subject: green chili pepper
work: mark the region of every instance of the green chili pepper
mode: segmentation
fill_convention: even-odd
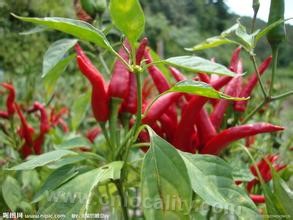
[[[270,11],[269,15],[268,24],[269,25],[281,19],[284,19],[284,11],[285,5],[284,0],[271,0]],[[281,24],[274,28],[268,33],[267,38],[273,50],[277,48],[284,40],[286,35],[285,30],[284,23]]]

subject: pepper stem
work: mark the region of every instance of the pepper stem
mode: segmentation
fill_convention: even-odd
[[[273,90],[274,83],[276,71],[277,70],[278,60],[279,46],[275,47],[272,48],[273,64],[272,68],[271,81],[269,91],[269,96],[271,97]]]
[[[110,128],[110,136],[112,144],[114,147],[116,149],[118,145],[117,134],[117,124],[118,116],[120,105],[122,101],[120,98],[113,98],[112,96],[111,101],[111,113],[109,122]]]

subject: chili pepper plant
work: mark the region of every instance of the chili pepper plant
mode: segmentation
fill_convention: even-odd
[[[78,19],[54,17],[38,18],[13,16],[18,19],[68,34],[68,38],[59,40],[51,45],[44,57],[42,76],[46,98],[27,105],[16,99],[18,92],[11,83],[1,83],[5,95],[7,90],[6,108],[0,110],[1,129],[8,139],[13,139],[13,147],[17,160],[4,162],[7,176],[2,187],[3,199],[10,211],[23,211],[35,214],[61,215],[64,219],[107,216],[111,219],[229,219],[233,217],[241,219],[260,219],[264,216],[278,215],[288,219],[292,218],[292,193],[287,184],[290,174],[290,164],[274,145],[275,137],[281,137],[285,126],[262,119],[260,112],[267,105],[289,96],[292,92],[273,90],[277,75],[278,47],[285,39],[284,24],[284,1],[272,0],[268,25],[255,31],[253,22],[250,33],[238,20],[232,27],[213,37],[186,50],[186,54],[161,60],[150,46],[144,32],[145,20],[143,11],[138,0],[110,0],[108,6],[105,1],[99,6],[93,1],[83,1],[77,7]],[[81,93],[72,106],[54,106],[51,102],[56,99],[54,91],[57,81],[70,63],[74,63],[81,80],[74,82],[82,87]],[[235,45],[235,50],[231,52],[231,59],[228,65],[218,64],[216,58],[212,60],[197,56],[198,51],[217,47],[225,44]],[[255,51],[258,41],[267,36],[273,54],[258,64]],[[29,173],[32,180],[39,179],[39,184],[32,187],[30,193],[25,192],[24,182],[16,182],[20,177]],[[106,27],[92,21],[101,17],[105,9],[110,14],[112,24]],[[246,72],[241,56],[246,53],[250,58],[254,73]],[[114,28],[120,32],[120,41],[113,43],[109,36],[109,30]],[[103,57],[106,53],[114,64],[109,67]],[[263,81],[263,74],[272,76],[266,85]],[[258,1],[254,1],[255,19],[259,6]],[[16,196],[11,198],[7,192],[14,188]],[[254,93],[256,87],[260,87],[261,95]],[[92,106],[90,115],[86,114],[88,105]],[[98,52],[98,56],[93,56],[92,47]],[[252,102],[256,100],[261,101],[257,107]],[[34,131],[39,120],[39,132]],[[98,69],[96,59],[102,67]],[[64,115],[69,115],[65,121]],[[268,141],[262,141],[266,137]]]

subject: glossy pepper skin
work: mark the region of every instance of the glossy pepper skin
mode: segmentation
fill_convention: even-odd
[[[172,144],[178,148],[184,151],[194,153],[196,149],[191,144],[192,140],[191,138],[194,131],[194,127],[196,122],[196,117],[197,115],[201,110],[204,105],[209,99],[209,98],[198,96],[193,96],[189,101],[182,112],[181,120],[178,124],[176,131],[176,138],[173,139]],[[211,85],[214,89],[218,90],[232,79],[232,77],[222,77],[212,82],[211,81]]]
[[[249,97],[256,86],[258,81],[257,73],[253,73],[253,75],[249,78],[247,83],[245,87],[242,90],[240,94],[240,97]],[[269,67],[272,60],[272,56],[269,56],[268,58],[264,60],[260,66],[258,68],[260,75],[264,74],[265,72]],[[235,103],[234,108],[236,111],[243,112],[246,110],[248,101],[244,100],[243,101],[239,101]]]
[[[200,148],[204,146],[208,141],[217,135],[217,132],[214,126],[211,121],[209,116],[207,112],[203,107],[200,112],[196,116],[196,125],[198,133],[200,144]]]
[[[207,143],[205,147],[200,151],[200,153],[205,154],[210,154],[217,155],[228,145],[233,142],[240,139],[250,136],[262,133],[275,132],[283,130],[285,128],[267,123],[256,123],[254,124],[250,124],[238,126],[230,128],[227,129],[221,132]]]
[[[150,108],[148,112],[141,121],[145,124],[151,124],[157,120],[169,109],[170,105],[171,105],[174,103],[180,98],[182,94],[178,93],[170,93],[160,97]]]
[[[134,73],[130,73],[129,76],[128,96],[124,99],[124,101],[122,105],[123,110],[122,111],[131,113],[132,114],[136,114],[137,110],[137,86],[136,77]],[[143,38],[142,41],[141,41],[136,53],[136,65],[140,65],[144,56],[144,53],[146,48],[148,44],[148,40],[147,38]]]
[[[108,120],[109,116],[109,98],[105,82],[103,77],[100,72],[96,69],[89,59],[82,50],[78,43],[75,47],[77,54],[77,62],[80,69],[84,76],[88,79],[92,86],[92,95],[91,100],[92,110],[95,117],[98,122],[105,122]]]
[[[33,143],[34,153],[38,155],[42,153],[42,147],[44,143],[46,134],[48,133],[50,129],[50,125],[48,116],[44,105],[38,102],[35,102],[33,107],[33,111],[39,111],[40,113],[40,128],[38,136],[34,139]]]
[[[119,58],[115,62],[112,73],[112,76],[109,85],[109,96],[112,97],[119,98],[123,100],[128,96],[129,92],[129,85],[130,73],[126,66],[125,66]],[[125,48],[129,51],[131,51],[130,45],[129,44],[127,40],[123,43],[124,47],[121,47],[118,53],[126,62],[129,62],[129,55]]]
[[[148,72],[149,72],[159,93],[163,93],[164,92],[170,88],[170,86],[167,80],[164,75],[157,67],[152,64],[153,60],[150,54],[150,49],[146,49],[145,53],[146,63],[149,64],[148,68]]]
[[[284,19],[285,4],[285,0],[271,0],[269,16],[268,21],[268,25],[273,23],[281,19]],[[267,37],[269,43],[272,48],[275,49],[285,40],[286,33],[285,32],[284,21],[283,23],[275,27],[271,30],[268,32]]]
[[[249,194],[250,197],[253,202],[257,204],[265,203],[265,197],[263,195]]]
[[[33,153],[33,139],[34,129],[29,125],[22,112],[20,108],[17,104],[15,104],[15,108],[20,120],[21,124],[19,131],[19,135],[24,139],[24,142],[20,150],[21,150],[22,156],[25,158]]]
[[[6,100],[6,112],[2,112],[0,113],[3,118],[9,118],[13,116],[15,112],[15,101],[16,93],[15,89],[13,85],[8,83],[0,83],[1,86],[9,91],[9,93]]]

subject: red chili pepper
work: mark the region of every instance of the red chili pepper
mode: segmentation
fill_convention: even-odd
[[[35,154],[40,155],[42,152],[42,147],[44,143],[45,139],[45,135],[44,133],[40,133],[34,141],[33,147],[34,149]]]
[[[130,72],[120,59],[117,59],[114,65],[114,67],[112,73],[112,77],[110,81],[109,88],[109,96],[112,97],[120,98],[123,100],[128,96],[129,90],[129,82]],[[126,62],[129,62],[129,55],[125,49],[125,48],[129,51],[131,50],[130,46],[127,40],[123,43],[124,47],[121,47],[118,53]]]
[[[265,197],[263,195],[259,195],[251,194],[249,195],[253,202],[258,204],[261,203],[265,203]]]
[[[50,130],[50,126],[47,114],[45,107],[45,106],[38,102],[35,102],[34,105],[33,110],[36,110],[40,111],[41,118],[40,119],[40,133],[45,134]]]
[[[142,60],[144,57],[145,51],[148,44],[148,40],[146,37],[142,39],[136,53],[136,65],[140,65],[142,61]]]
[[[222,99],[218,102],[210,116],[211,121],[216,129],[217,131],[220,127],[223,119],[227,109],[230,103],[230,101]],[[239,82],[241,82],[241,76],[237,75],[239,76],[235,76],[229,83],[225,89],[225,93],[228,95],[233,96],[237,96],[237,91],[239,91]]]
[[[248,97],[251,95],[252,91],[255,87],[257,84],[258,80],[257,73],[254,73],[249,79],[247,84],[243,89],[241,92],[241,97]],[[266,70],[267,70],[272,60],[272,56],[269,56],[258,68],[258,70],[261,76]],[[235,103],[235,110],[237,111],[244,112],[247,106],[247,101],[240,101]]]
[[[177,133],[172,142],[172,144],[178,148],[187,152],[193,153],[196,151],[195,150],[192,146],[192,141],[191,137],[194,132],[194,128],[196,120],[196,116],[201,110],[204,104],[207,102],[208,98],[198,96],[194,96],[189,102],[185,109],[182,113],[182,116],[175,133]]]
[[[266,162],[268,161],[277,172],[287,167],[287,165],[276,164],[275,162],[279,159],[279,155],[273,154],[275,155],[267,155],[265,159],[260,160],[256,165],[257,166],[262,177],[265,182],[269,182],[272,178],[272,175],[270,165]],[[248,192],[251,192],[254,186],[258,184],[260,181],[254,165],[251,165],[250,168],[251,173],[256,177],[256,178],[250,181],[247,185],[247,187],[246,187]]]
[[[238,47],[234,50],[231,58],[230,63],[229,69],[234,72],[236,73],[238,72],[239,58],[241,50],[241,47],[240,46]]]
[[[100,128],[96,127],[93,128],[88,131],[87,130],[86,136],[91,143],[94,143],[95,138],[101,133],[101,132]]]
[[[206,83],[210,83],[210,78],[207,74],[203,73],[198,73],[198,76],[201,81]]]
[[[3,111],[0,111],[0,118],[8,119],[9,117],[8,113]]]
[[[179,70],[173,67],[169,67],[169,69],[172,75],[176,81],[177,82],[179,82],[187,79]]]
[[[226,129],[220,133],[208,142],[207,144],[201,151],[202,154],[212,154],[216,155],[220,153],[226,146],[233,142],[246,137],[262,133],[274,132],[284,130],[284,128],[279,126],[274,125],[267,123],[254,123],[256,124],[251,124],[238,126]]]
[[[19,132],[20,138],[21,136],[24,140],[25,141],[21,148],[22,156],[25,158],[33,153],[32,148],[33,150],[33,137],[34,129],[29,125],[24,116],[22,112],[17,104],[15,104],[15,108],[17,113],[19,117],[21,122],[21,126]]]
[[[170,118],[167,114],[163,114],[160,119],[161,120],[159,120],[162,126],[162,129],[166,136],[166,140],[171,141],[173,139],[175,130],[176,130],[176,121],[174,124],[174,122],[171,117]]]
[[[141,121],[145,124],[151,124],[155,122],[157,120],[169,109],[170,105],[171,105],[177,101],[181,96],[183,94],[179,93],[170,93],[160,97],[150,108],[148,112]]]
[[[137,110],[137,86],[136,77],[134,73],[130,73],[129,76],[129,88],[128,95],[124,101],[122,105],[123,109],[121,110],[124,111],[128,112],[132,114],[136,114]],[[148,43],[148,39],[147,38],[143,38],[137,50],[136,57],[136,64],[139,66],[144,56],[145,49]]]
[[[198,114],[196,116],[196,125],[200,142],[200,146],[202,147],[210,140],[217,135],[216,129],[210,120],[209,116],[207,112],[203,107]]]
[[[152,58],[150,54],[150,50],[148,49],[146,49],[145,52],[146,63],[151,65],[148,66],[148,71],[150,74],[159,93],[163,93],[164,92],[170,88],[169,84],[163,73],[155,66],[152,64],[151,63],[153,62]]]
[[[0,83],[0,85],[9,91],[9,92],[6,102],[7,113],[8,117],[10,117],[14,115],[15,111],[15,106],[14,106],[16,94],[15,89],[12,84],[4,83]]]
[[[63,130],[65,133],[69,131],[69,128],[66,122],[61,118],[63,115],[68,113],[68,109],[64,107],[65,108],[62,108],[59,112],[55,114],[55,112],[53,108],[50,114],[50,123],[52,127],[60,125],[60,126]]]
[[[92,86],[92,99],[91,101],[92,105],[92,109],[95,117],[98,122],[104,122],[108,120],[109,114],[109,97],[107,93],[106,85],[103,77],[100,72],[96,69],[88,58],[84,53],[78,44],[75,47],[78,55],[77,57],[77,61],[80,69],[83,74],[90,82]]]
[[[172,142],[173,145],[181,149],[189,149],[186,151],[195,153],[195,149],[191,147],[191,138],[194,131],[194,127],[196,122],[196,115],[199,113],[203,106],[209,99],[205,97],[198,96],[194,96],[189,100],[188,104],[184,107],[184,111],[182,111],[182,116],[175,133],[176,133],[176,137]],[[228,82],[231,80],[231,77],[228,77],[224,78],[219,78],[218,80],[211,82],[211,86],[217,90],[218,90]]]

